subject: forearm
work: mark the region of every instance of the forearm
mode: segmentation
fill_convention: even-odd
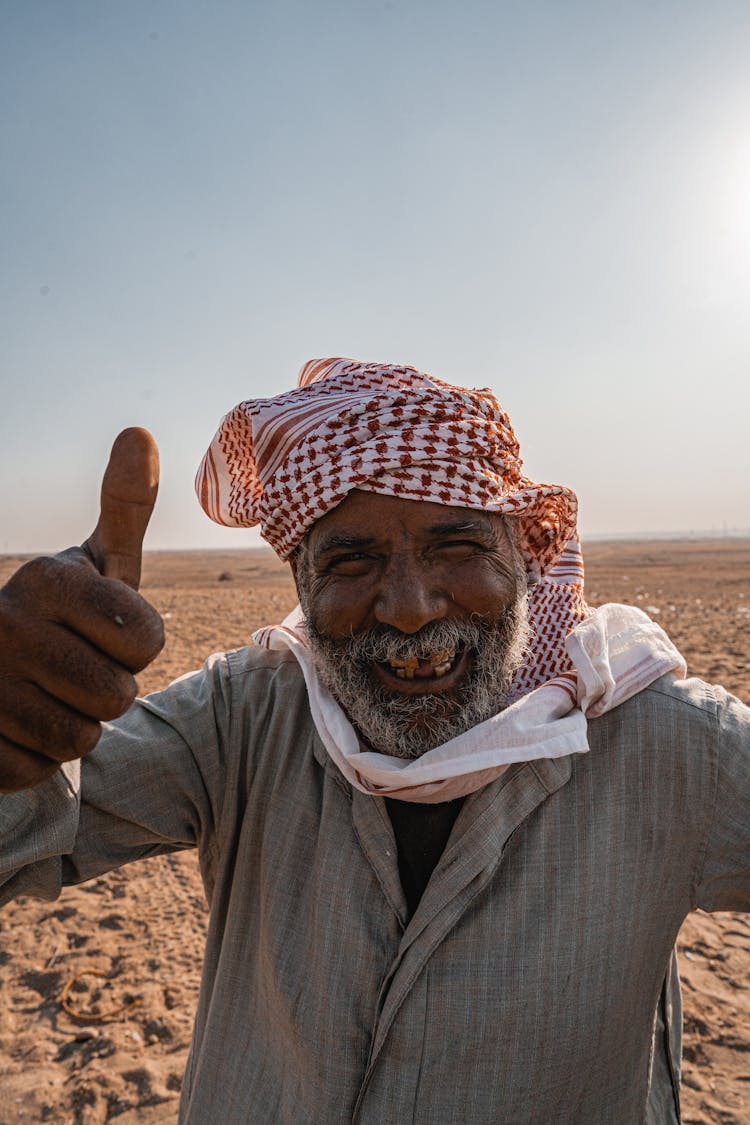
[[[73,851],[79,820],[80,798],[80,766],[77,761],[65,765],[52,777],[35,788],[17,793],[0,795],[0,905],[22,895],[50,900],[56,898],[62,884],[62,856]]]

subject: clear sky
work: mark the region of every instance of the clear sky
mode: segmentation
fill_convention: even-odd
[[[5,0],[0,6],[0,397],[2,418],[0,551],[53,550],[86,537],[96,517],[99,478],[115,433],[133,423],[152,429],[162,451],[162,492],[147,544],[153,548],[247,545],[257,533],[215,528],[200,511],[192,490],[193,474],[221,416],[241,399],[287,390],[304,360],[325,354],[407,362],[456,383],[493,386],[515,424],[530,476],[569,484],[579,492],[583,534],[750,527],[750,4],[745,0],[655,0],[625,4],[547,0],[151,0]]]

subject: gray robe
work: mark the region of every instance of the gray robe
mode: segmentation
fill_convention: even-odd
[[[181,1108],[183,1125],[320,1125],[414,1123],[421,1125],[630,1125],[679,1121],[680,1010],[672,949],[688,911],[750,908],[750,711],[720,689],[665,678],[609,714],[589,722],[591,753],[513,766],[499,779],[467,799],[421,901],[410,922],[398,874],[396,845],[383,801],[352,790],[328,759],[312,724],[301,674],[292,654],[245,649],[214,658],[199,672],[136,704],[81,765],[80,791],[72,769],[29,793],[0,797],[3,899],[22,893],[53,898],[63,883],[79,882],[137,858],[197,846],[211,913],[201,992]]]

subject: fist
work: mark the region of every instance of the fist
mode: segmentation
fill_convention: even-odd
[[[114,719],[129,708],[136,694],[134,675],[154,659],[163,646],[163,625],[157,612],[138,593],[143,538],[158,490],[158,454],[152,438],[143,430],[126,430],[116,440],[102,486],[101,516],[94,532],[84,545],[50,558],[38,558],[24,565],[0,591],[0,793],[33,787],[56,771],[62,762],[83,756],[93,749],[101,733],[100,721]]]

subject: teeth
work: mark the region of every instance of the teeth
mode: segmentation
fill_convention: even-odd
[[[390,660],[391,667],[397,669],[403,669],[412,673],[419,667],[419,659],[416,657],[408,657],[410,658],[398,659],[398,658]]]
[[[428,661],[432,667],[432,676],[443,676],[451,669],[455,656],[455,650],[445,649],[431,654]],[[400,679],[412,680],[420,664],[419,658],[415,657],[395,658],[389,661],[390,666]]]

